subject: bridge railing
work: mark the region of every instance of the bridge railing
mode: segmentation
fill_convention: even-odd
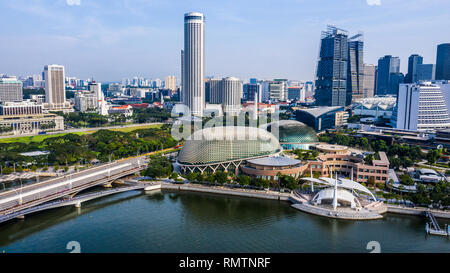
[[[62,185],[56,185],[50,189],[49,189],[25,196],[23,196],[24,193],[14,196],[11,201],[5,202],[0,204],[0,213],[11,209],[17,207],[42,199],[47,199],[52,197],[57,198],[62,195],[67,194],[71,192],[76,191],[76,189],[84,186],[93,183],[92,187],[96,184],[95,181],[101,181],[109,178],[114,177],[123,173],[138,171],[139,167],[134,164],[129,165],[123,167],[131,167],[124,170],[120,168],[104,175],[104,170],[102,173],[93,176],[94,180],[81,180],[73,182],[71,186],[67,187],[69,185],[66,180],[59,182]]]

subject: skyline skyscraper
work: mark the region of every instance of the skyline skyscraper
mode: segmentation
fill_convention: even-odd
[[[363,85],[364,98],[369,98],[374,96],[375,83],[376,67],[375,65],[371,64],[364,64],[364,68]]]
[[[362,34],[357,34],[349,39],[348,46],[348,54],[347,77],[347,98],[346,105],[350,104],[356,100],[364,98],[363,79],[364,72],[363,49],[364,43]]]
[[[436,70],[435,75],[436,80],[450,80],[450,43],[445,43],[437,46],[436,66]]]
[[[396,95],[395,91],[391,90],[391,73],[400,73],[400,61],[399,57],[394,57],[390,55],[386,55],[378,60],[377,80],[376,78],[377,85],[376,95],[380,96],[389,95]]]
[[[348,51],[348,32],[333,26],[328,26],[326,31],[323,31],[321,37],[321,43],[315,85],[316,89],[315,91],[316,105],[323,106],[345,106],[347,102],[347,73]]]
[[[405,77],[405,83],[413,83],[417,81],[417,66],[423,64],[423,57],[417,54],[412,54],[408,59],[408,71]]]
[[[53,64],[51,65],[45,65],[44,69],[45,87],[45,101],[49,109],[54,110],[62,110],[71,106],[66,102],[65,83],[65,73],[64,66],[60,65]]]
[[[202,13],[194,12],[184,14],[184,58],[183,69],[184,71],[183,82],[184,104],[189,107],[192,116],[202,116],[204,111],[205,103],[204,65],[205,64],[204,47],[205,42],[204,33],[204,16]]]

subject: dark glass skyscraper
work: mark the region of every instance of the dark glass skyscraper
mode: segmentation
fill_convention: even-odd
[[[390,74],[389,85],[389,92],[388,94],[392,95],[396,95],[398,94],[399,86],[401,83],[405,83],[404,82],[405,77],[403,73],[398,72],[396,73],[392,73]]]
[[[328,26],[326,31],[322,31],[319,59],[317,69],[317,76],[315,84],[316,88],[315,93],[316,104],[323,106],[345,106],[347,101],[347,82],[346,84],[347,76],[348,48],[348,36],[347,31],[332,26]]]
[[[393,57],[390,55],[386,55],[378,60],[377,81],[376,86],[377,84],[376,95],[380,96],[389,95],[396,95],[398,91],[390,89],[392,88],[391,80],[391,73],[399,73],[400,67],[400,59],[397,57]]]
[[[444,43],[446,44],[441,44],[437,46],[437,47],[436,70],[435,75],[436,80],[450,80],[450,43]]]
[[[361,99],[364,97],[363,78],[364,71],[363,52],[363,37],[361,33],[350,38],[348,44],[348,54],[347,77],[347,92],[346,105],[350,104],[357,99]]]
[[[404,80],[405,83],[413,83],[417,81],[417,71],[418,65],[423,64],[423,57],[417,54],[412,54],[408,59],[408,72]]]

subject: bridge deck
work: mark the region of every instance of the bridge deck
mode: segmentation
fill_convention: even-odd
[[[138,185],[133,185],[106,190],[86,194],[67,199],[63,199],[52,201],[39,205],[18,211],[5,215],[0,215],[0,223],[2,223],[18,217],[37,212],[41,211],[60,207],[73,205],[91,200],[102,197],[123,192],[141,189],[143,189],[149,185],[149,183],[143,183]]]
[[[75,174],[42,182],[37,183],[18,189],[14,189],[6,192],[0,193],[0,215],[4,215],[42,204],[83,190],[93,186],[110,182],[122,177],[138,172],[146,166],[140,163],[143,162],[142,158],[133,158],[133,159],[101,165]]]

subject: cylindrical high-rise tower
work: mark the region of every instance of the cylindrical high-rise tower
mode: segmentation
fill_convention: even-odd
[[[205,105],[204,67],[205,62],[204,51],[204,17],[203,13],[193,12],[190,13],[186,13],[184,17],[184,61],[183,63],[184,67],[183,88],[182,88],[184,95],[184,104],[188,106],[193,116],[202,116]]]
[[[237,78],[231,77],[222,79],[223,99],[223,111],[228,114],[233,115],[238,115],[241,109],[241,97],[243,87],[241,81]]]

